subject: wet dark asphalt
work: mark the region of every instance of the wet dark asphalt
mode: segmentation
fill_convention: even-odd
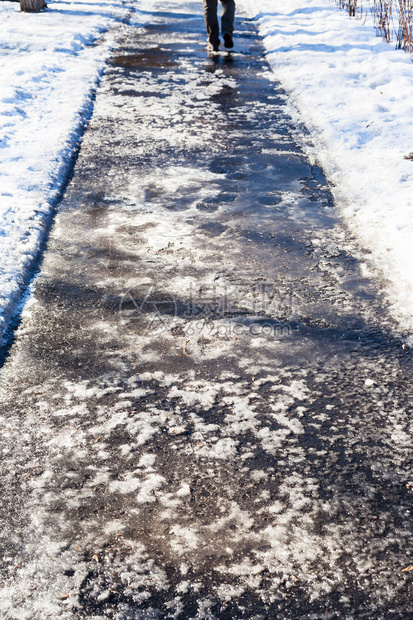
[[[40,274],[1,377],[2,479],[1,535],[3,580],[0,596],[1,618],[295,618],[411,619],[411,573],[401,571],[412,563],[411,400],[412,355],[386,313],[377,288],[363,276],[363,257],[339,219],[321,169],[309,163],[302,151],[305,130],[288,116],[286,96],[269,71],[253,22],[238,16],[236,52],[207,58],[199,3],[169,1],[154,13],[147,28],[128,27],[108,66],[71,183],[60,208]]]

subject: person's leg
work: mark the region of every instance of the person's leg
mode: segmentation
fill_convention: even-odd
[[[217,4],[218,0],[203,0],[204,4],[204,14],[208,37],[208,41],[215,51],[217,51],[220,43],[219,36],[219,27],[217,15]]]
[[[225,47],[233,47],[233,42],[232,38],[234,26],[235,6],[235,0],[221,0],[223,8],[222,19],[222,32],[224,39],[225,43]]]

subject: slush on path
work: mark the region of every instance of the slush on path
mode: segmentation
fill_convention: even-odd
[[[73,175],[55,221],[43,263],[1,374],[1,552],[0,617],[10,619],[265,619],[405,619],[411,617],[412,535],[411,428],[412,354],[396,336],[375,286],[363,277],[350,235],[339,219],[321,169],[308,161],[302,150],[305,130],[289,117],[286,97],[269,68],[253,23],[238,14],[234,52],[207,56],[202,2],[167,0],[152,14],[147,28],[127,26],[107,67]]]

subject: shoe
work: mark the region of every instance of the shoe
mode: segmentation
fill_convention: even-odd
[[[213,42],[209,41],[207,46],[208,52],[217,52],[219,49],[220,44],[220,40],[218,38],[218,40],[212,43]]]
[[[224,34],[224,46],[227,48],[233,48],[234,46],[234,44],[233,39],[231,34]]]

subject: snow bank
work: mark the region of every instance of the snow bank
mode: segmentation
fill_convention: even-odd
[[[96,46],[95,42],[106,31],[122,25],[131,9],[120,0],[82,0],[82,1],[50,3],[48,10],[39,14],[20,13],[18,3],[0,2],[0,281],[0,338],[21,294],[42,242],[53,210],[68,173],[72,155],[76,149],[87,117],[91,110],[93,96],[113,39],[109,34],[103,44]]]
[[[376,37],[372,19],[367,16],[362,20],[351,19],[331,0],[290,0],[286,2],[238,0],[238,7],[257,19],[275,76],[292,96],[293,101],[310,130],[315,144],[314,154],[321,163],[331,183],[336,201],[350,228],[358,237],[362,246],[371,252],[368,267],[382,282],[391,305],[392,314],[410,331],[413,325],[413,161],[405,159],[413,150],[413,68],[410,57]]]

